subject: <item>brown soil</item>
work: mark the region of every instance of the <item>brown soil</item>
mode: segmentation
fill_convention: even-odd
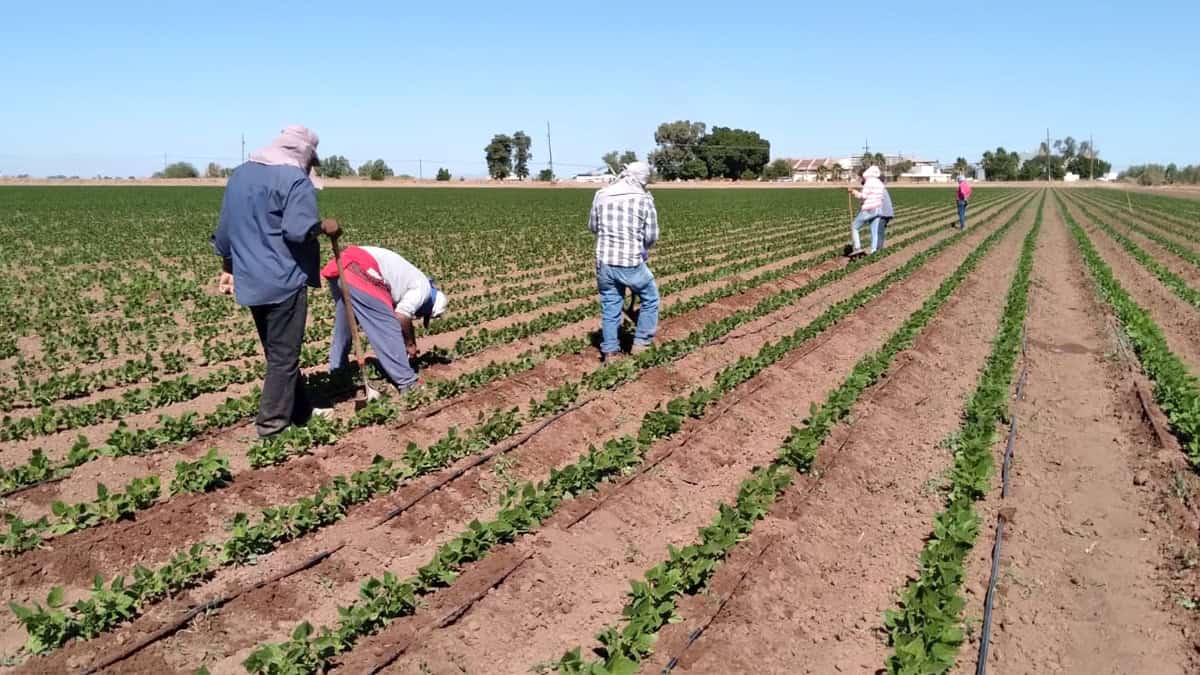
[[[680,548],[695,539],[697,529],[712,521],[714,503],[732,501],[742,480],[754,466],[771,462],[791,427],[799,423],[812,405],[843,380],[865,350],[874,349],[913,311],[984,235],[978,232],[952,253],[940,256],[900,286],[894,288],[819,338],[815,350],[801,349],[736,391],[731,412],[708,416],[691,431],[687,441],[652,472],[611,492],[600,508],[574,527],[553,523],[526,545],[537,551],[530,561],[476,605],[454,626],[420,639],[388,673],[416,672],[423,662],[435,673],[484,672],[490,664],[498,672],[513,673],[527,671],[530,664],[556,658],[595,632],[620,619],[628,581],[667,556],[668,543]],[[346,661],[346,672],[358,672],[368,666],[384,637],[365,641]],[[928,394],[917,379],[909,390],[921,396]],[[512,617],[512,607],[528,608],[519,618]],[[773,640],[766,637],[754,648],[759,652]],[[989,289],[984,289],[975,300],[987,301]],[[980,344],[986,346],[986,332],[980,328]]]
[[[1172,559],[1195,545],[1195,516],[1182,517],[1162,505],[1183,456],[1154,449],[1115,336],[1110,333],[1074,243],[1050,199],[1036,260],[1028,323],[1028,378],[1023,400],[1014,405],[1018,420],[1011,494],[1003,505],[1015,507],[1015,519],[1006,530],[989,665],[996,673],[1195,673],[1198,667],[1197,617],[1173,605],[1174,594],[1195,589],[1196,573],[1179,572]],[[994,537],[994,517],[985,531],[971,563],[977,571],[990,566],[990,543]],[[974,616],[979,616],[986,575],[978,574],[968,596]],[[963,673],[971,671],[977,643],[973,641],[962,653]],[[1180,474],[1192,495],[1195,489],[1194,475]]]
[[[225,641],[229,656],[217,665],[237,663],[255,643],[284,637],[301,617],[320,624],[336,620],[336,606],[351,601],[363,576],[386,568],[400,575],[411,574],[437,547],[476,517],[485,518],[494,511],[496,474],[489,465],[470,472],[428,498],[381,530],[366,531],[373,521],[425,482],[357,510],[351,517],[319,534],[283,548],[269,559],[273,570],[276,557],[295,563],[335,541],[350,541],[347,551],[312,570],[288,579],[286,583],[303,589],[300,595],[307,600],[290,607],[271,607],[269,616],[261,616],[262,596],[270,587],[232,602],[212,623],[214,632],[238,637]],[[794,307],[745,327],[746,338],[727,343],[722,349],[704,349],[665,369],[649,372],[637,381],[603,396],[595,403],[569,416],[509,455],[508,473],[517,480],[542,477],[550,467],[572,460],[590,443],[635,429],[643,413],[656,403],[711,377],[720,366],[755,350],[766,340],[783,331],[790,332],[801,319]],[[805,299],[799,311],[805,316],[815,316],[836,297],[844,297],[917,253],[907,249]],[[184,661],[195,656],[198,645],[222,640],[209,633],[180,635],[150,650],[184,668]],[[216,589],[263,574],[267,570],[235,569],[217,575]],[[723,314],[745,304],[740,300],[718,310]],[[342,580],[328,570],[351,569]],[[213,593],[214,583],[204,588]],[[964,250],[965,242],[954,250]]]
[[[764,521],[718,573],[711,587],[734,595],[718,614],[715,595],[691,598],[681,607],[685,622],[664,632],[654,658],[642,672],[657,672],[673,656],[680,656],[679,673],[755,672],[768,673],[870,673],[881,667],[887,654],[880,627],[883,611],[893,606],[896,592],[912,572],[933,517],[943,504],[940,488],[954,459],[938,444],[960,426],[963,402],[974,387],[990,348],[1005,294],[1036,205],[1032,206],[952,297],[909,350],[901,354],[882,383],[869,390],[854,410],[851,423],[838,427],[820,449],[814,471],[787,490]],[[690,649],[685,649],[687,635],[716,612],[714,621]]]

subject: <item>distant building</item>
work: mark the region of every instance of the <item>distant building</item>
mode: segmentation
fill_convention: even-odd
[[[835,172],[835,166],[841,165],[842,179],[848,178],[855,167],[856,160],[849,157],[834,158],[828,157],[820,158],[805,158],[792,161],[792,180],[796,182],[812,182],[831,181]]]
[[[1069,183],[1074,182],[1078,182],[1081,178],[1076,174],[1071,172],[1067,172],[1064,176],[1063,181]]]
[[[908,171],[899,176],[900,181],[919,183],[948,183],[951,179],[951,175],[942,171],[936,162],[923,161],[918,163],[914,161],[914,166]]]
[[[1097,179],[1097,180],[1107,182],[1114,182],[1118,180],[1118,173],[1115,171],[1110,171]]]
[[[604,184],[611,183],[615,178],[606,167],[605,169],[598,169],[588,172],[574,175],[571,180],[575,182],[586,183],[597,183]]]

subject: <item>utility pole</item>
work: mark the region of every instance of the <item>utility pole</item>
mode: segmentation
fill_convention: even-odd
[[[1047,127],[1046,143],[1045,147],[1046,151],[1045,159],[1047,179],[1048,183],[1051,182],[1050,157],[1050,132]]]
[[[241,135],[241,163],[245,163],[245,137],[243,132]]]
[[[420,158],[418,158],[418,180],[423,180],[423,160]]]
[[[1094,141],[1093,137],[1091,133],[1089,133],[1089,149],[1090,161],[1089,180],[1094,182],[1094,158],[1095,154],[1094,145]]]
[[[553,157],[551,141],[550,123],[547,120],[547,145],[549,160],[549,167],[552,181],[555,179],[553,165]]]

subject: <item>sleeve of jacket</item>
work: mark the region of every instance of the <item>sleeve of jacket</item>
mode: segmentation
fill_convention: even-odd
[[[315,188],[309,178],[305,177],[292,183],[285,203],[281,223],[284,239],[293,243],[302,243],[308,240],[312,235],[314,229],[320,224]]]
[[[643,231],[643,243],[646,249],[651,247],[658,241],[660,233],[657,210],[653,198],[648,195],[644,203],[645,213],[643,217],[644,230]]]

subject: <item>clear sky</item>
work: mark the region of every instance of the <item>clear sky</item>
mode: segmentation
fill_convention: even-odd
[[[1145,161],[1200,163],[1196,118],[1200,109],[1200,2],[968,2],[813,3],[797,0],[786,2],[375,2],[133,1],[5,2],[0,33],[0,174],[146,175],[170,161],[238,163],[242,132],[249,152],[288,123],[305,123],[321,135],[320,154],[345,154],[354,165],[381,156],[399,173],[417,173],[416,158],[425,158],[425,176],[446,165],[454,174],[484,174],[483,148],[493,133],[524,130],[534,138],[534,169],[544,166],[546,121],[552,125],[554,155],[560,176],[596,165],[603,151],[630,148],[645,156],[658,122],[681,119],[753,129],[771,141],[773,156],[843,156],[863,150],[898,152],[951,162],[960,154],[974,161],[988,147],[1033,151],[1049,126],[1052,137],[1093,135],[1100,153],[1119,167]]]

